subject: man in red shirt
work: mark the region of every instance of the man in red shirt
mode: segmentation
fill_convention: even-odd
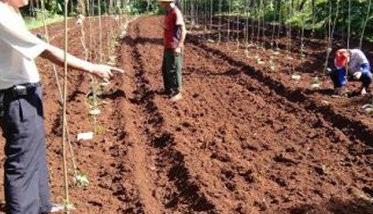
[[[171,101],[177,101],[182,99],[181,91],[182,89],[182,75],[181,75],[183,60],[183,55],[184,43],[186,35],[186,29],[182,13],[177,7],[174,2],[174,0],[158,0],[162,8],[164,8],[167,12],[165,19],[164,44],[165,47],[162,68],[163,77],[165,92],[171,95]]]

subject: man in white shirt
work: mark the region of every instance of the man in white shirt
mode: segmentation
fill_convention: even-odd
[[[16,214],[34,214],[58,211],[57,207],[53,207],[50,201],[50,193],[46,161],[45,140],[42,99],[39,74],[34,61],[36,57],[40,56],[60,65],[64,64],[64,51],[56,47],[49,45],[36,37],[26,29],[24,21],[18,9],[28,4],[28,0],[0,0],[0,124],[6,141],[5,150],[6,158],[4,168],[4,182],[7,213]],[[72,68],[92,74],[104,79],[111,79],[113,71],[123,73],[123,70],[104,65],[91,64],[68,54],[67,61],[68,65]]]
[[[362,86],[360,91],[361,95],[365,95],[372,81],[373,77],[371,70],[370,64],[366,56],[361,50],[357,49],[340,49],[336,51],[334,63],[337,69],[331,73],[331,78],[334,84],[335,90],[337,94],[342,94],[348,78],[358,80],[362,82]]]

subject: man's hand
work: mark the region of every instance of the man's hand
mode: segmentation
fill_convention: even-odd
[[[91,69],[91,73],[96,76],[105,80],[109,80],[112,76],[113,78],[113,72],[117,72],[122,74],[125,72],[121,69],[117,68],[106,65],[100,64],[93,64],[92,68]]]
[[[355,72],[353,75],[353,76],[355,80],[359,80],[361,78],[362,74],[362,72]]]

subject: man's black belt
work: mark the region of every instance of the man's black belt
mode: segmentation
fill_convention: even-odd
[[[39,83],[27,83],[25,84],[21,84],[12,86],[11,88],[5,89],[0,89],[0,117],[3,117],[6,104],[7,100],[8,100],[9,103],[9,100],[15,99],[19,97],[26,96],[32,94],[34,94],[37,88],[41,86],[41,84]]]
[[[15,85],[10,88],[6,89],[2,89],[0,90],[0,94],[2,94],[8,97],[13,97],[24,96],[35,93],[36,88],[40,87],[41,84],[39,83],[24,83],[26,84],[21,84]]]

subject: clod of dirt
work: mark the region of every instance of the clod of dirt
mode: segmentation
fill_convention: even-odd
[[[243,214],[250,213],[246,205],[242,203],[238,203],[236,208],[235,211],[240,214]]]
[[[320,165],[322,166],[315,166],[315,171],[320,175],[326,175],[328,172],[327,167],[324,165]]]
[[[241,145],[242,150],[243,149],[247,149],[253,151],[258,151],[258,148],[255,146],[247,142],[242,142]]]
[[[277,155],[272,159],[275,161],[281,163],[285,163],[289,165],[294,165],[298,164],[298,162],[292,159],[285,156],[286,155],[282,153],[278,155]]]
[[[231,162],[231,159],[228,154],[225,154],[216,152],[212,154],[211,157],[212,159],[216,159],[222,162]]]
[[[365,186],[365,188],[364,186],[362,190],[371,197],[373,197],[373,187],[371,187]]]
[[[254,206],[258,207],[260,210],[260,211],[264,211],[268,209],[268,206],[264,198],[262,201],[257,201],[257,199],[254,203]]]
[[[168,133],[163,133],[161,136],[157,137],[154,138],[152,142],[153,146],[157,148],[164,148],[169,145],[173,143],[174,141],[174,136],[172,134]]]
[[[367,193],[365,192],[366,190],[370,191],[364,187],[363,190],[358,189],[354,187],[352,187],[348,189],[348,192],[354,196],[358,198],[367,202],[373,203],[373,198],[368,196],[367,194],[371,195],[370,194],[370,193],[365,194]],[[365,191],[364,190],[365,188]]]
[[[275,177],[273,180],[281,187],[286,187],[288,185],[286,181],[284,181],[286,180],[280,177]]]
[[[222,169],[221,172],[224,177],[229,180],[233,179],[235,176],[234,172],[230,170],[224,169]]]
[[[246,182],[250,184],[255,182],[255,178],[254,174],[252,170],[246,170],[248,171],[240,172],[239,175],[243,177]]]

